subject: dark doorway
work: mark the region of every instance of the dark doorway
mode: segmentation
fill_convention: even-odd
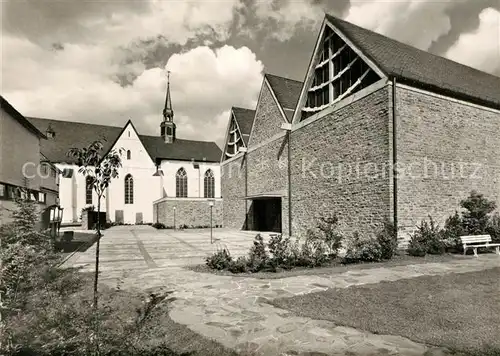
[[[254,229],[258,231],[275,232],[280,233],[282,232],[281,209],[281,198],[268,198],[266,199],[255,199],[253,202],[253,217],[254,215],[253,223]]]

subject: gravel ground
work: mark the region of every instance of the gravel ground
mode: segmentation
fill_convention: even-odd
[[[421,343],[445,347],[458,351],[471,352],[475,355],[500,355],[500,267],[479,272],[419,277],[411,279],[338,289],[332,289],[322,292],[297,297],[277,299],[272,302],[275,306],[293,311],[301,316],[332,321],[336,323],[380,334],[400,335]]]

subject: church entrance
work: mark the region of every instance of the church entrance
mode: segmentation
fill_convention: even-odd
[[[282,229],[281,212],[282,212],[281,205],[281,198],[266,198],[264,199],[257,199],[253,200],[253,226],[254,230],[266,232],[272,232],[281,233]]]

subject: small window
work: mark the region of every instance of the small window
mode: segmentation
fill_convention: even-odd
[[[31,191],[30,194],[30,200],[33,201],[38,201],[39,199],[39,193],[35,191]]]
[[[128,137],[130,137],[130,131],[128,131]]]
[[[129,150],[127,150],[127,160],[130,160],[131,158],[131,151]]]
[[[46,203],[46,193],[40,193],[38,197],[38,201],[41,203]]]
[[[132,175],[128,174],[125,178],[125,204],[133,204],[134,197],[133,190],[133,179]]]
[[[7,198],[7,190],[5,185],[4,184],[0,184],[0,198]]]
[[[86,204],[93,204],[93,189],[92,185],[93,181],[93,178],[89,176],[87,176],[86,179]]]
[[[43,177],[47,177],[47,166],[46,164],[42,164],[41,169],[41,173],[45,176]]]
[[[170,136],[172,135],[172,127],[167,127],[167,135]]]

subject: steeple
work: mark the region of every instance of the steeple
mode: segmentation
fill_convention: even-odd
[[[172,106],[170,90],[170,71],[167,71],[167,86],[165,104],[163,111],[163,120],[160,126],[161,131],[161,135],[165,143],[173,143],[175,140],[175,134],[176,126],[173,120],[174,114]]]
[[[163,116],[165,121],[173,121],[173,112],[171,99],[170,88],[170,71],[167,71],[167,89],[165,103],[163,111]]]

